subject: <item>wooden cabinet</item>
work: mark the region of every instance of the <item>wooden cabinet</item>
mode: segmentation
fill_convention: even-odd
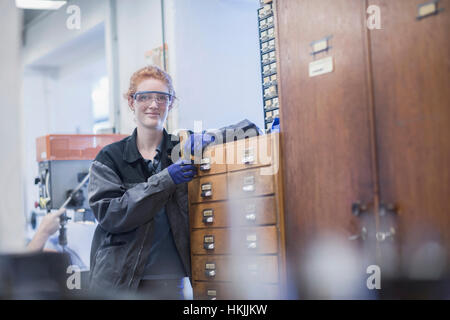
[[[279,134],[273,134],[250,138],[208,148],[204,155],[225,154],[227,160],[225,164],[213,157],[206,161],[209,167],[189,183],[192,276],[195,299],[278,299],[284,297],[285,277],[285,258],[284,223],[282,197],[281,170],[279,163]],[[205,184],[211,193],[205,194]]]
[[[450,1],[392,0],[351,1],[345,0],[288,0],[276,2],[277,51],[284,191],[288,276],[293,284],[294,297],[301,296],[302,283],[297,274],[305,251],[313,240],[330,231],[340,236],[351,245],[363,248],[368,257],[367,264],[382,264],[387,242],[397,247],[394,251],[403,271],[407,272],[412,254],[429,240],[450,254],[450,128],[450,36]],[[368,29],[368,6],[378,9],[382,29]]]
[[[397,210],[396,219],[399,241],[406,245],[404,255],[411,255],[413,250],[428,241],[435,241],[450,248],[450,62],[450,0],[437,1],[437,10],[443,10],[437,14],[418,19],[419,11],[433,10],[431,2],[416,0],[404,0],[388,1],[369,1],[370,5],[380,6],[382,17],[382,30],[370,31],[370,45],[371,51],[375,117],[380,201],[386,204],[394,204]],[[386,232],[388,226],[379,232]],[[384,218],[380,216],[380,225]],[[429,7],[423,6],[419,6],[428,3]]]

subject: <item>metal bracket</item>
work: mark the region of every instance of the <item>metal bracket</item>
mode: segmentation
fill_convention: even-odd
[[[329,45],[329,41],[333,38],[333,35],[329,35],[329,36],[319,40],[311,42],[310,45],[312,49],[311,55],[314,56],[320,53],[324,52],[328,52],[328,51],[333,48]]]
[[[439,4],[440,0],[432,0],[432,1],[418,5],[418,15],[415,19],[419,20],[435,15],[439,14],[440,12],[444,11],[444,8],[439,8]]]

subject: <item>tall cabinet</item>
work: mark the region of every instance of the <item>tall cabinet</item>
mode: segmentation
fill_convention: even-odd
[[[276,17],[278,76],[278,89],[280,108],[286,231],[286,251],[288,267],[288,278],[292,278],[294,296],[301,293],[303,279],[299,275],[303,259],[313,241],[331,232],[353,247],[363,250],[366,258],[361,265],[382,265],[387,261],[395,261],[398,274],[407,271],[409,261],[427,242],[437,248],[433,257],[439,260],[449,254],[450,240],[450,0],[433,1],[413,0],[280,0],[276,2]]]

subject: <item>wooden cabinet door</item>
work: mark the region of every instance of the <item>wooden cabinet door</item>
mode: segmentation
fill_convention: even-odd
[[[429,240],[436,241],[449,248],[450,240],[450,36],[450,0],[442,0],[438,2],[438,9],[445,9],[437,14],[417,20],[419,5],[428,2],[427,0],[370,0],[369,4],[379,6],[381,18],[381,29],[370,31],[370,42],[373,65],[373,80],[376,126],[376,134],[380,189],[380,202],[396,204],[399,210],[397,216],[397,237],[403,245],[403,256],[413,256],[409,249],[418,249],[417,245],[423,245]],[[379,217],[381,227],[385,218]],[[424,12],[430,9],[425,7]]]
[[[330,231],[347,239],[350,235],[360,233],[359,219],[352,215],[351,208],[353,202],[371,203],[374,198],[373,123],[371,97],[369,87],[365,1],[331,0],[285,0],[277,2],[277,18],[279,78],[281,113],[285,216],[286,224],[286,244],[289,279],[295,279],[300,268],[302,248],[311,244],[311,240]],[[309,76],[309,63],[331,56],[334,62],[334,72],[314,77]],[[329,50],[313,56],[311,43],[331,35]]]

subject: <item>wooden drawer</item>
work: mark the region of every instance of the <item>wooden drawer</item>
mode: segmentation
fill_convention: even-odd
[[[198,176],[203,176],[213,174],[224,173],[227,169],[226,164],[225,149],[225,145],[221,145],[213,146],[208,148],[204,150],[202,160],[201,158],[201,163],[198,167]]]
[[[274,193],[274,175],[262,175],[259,169],[252,169],[248,170],[230,173],[228,175],[228,179],[229,193],[230,199],[242,198],[247,197],[272,194]]]
[[[225,256],[211,255],[209,256],[194,256],[192,260],[192,274],[193,280],[216,281],[246,281],[262,283],[276,283],[279,281],[278,274],[278,256],[275,255],[271,256]]]
[[[274,196],[263,197],[243,199],[229,202],[215,202],[194,204],[190,206],[191,227],[194,228],[223,227],[261,225],[276,224],[277,220],[276,215],[276,205]]]
[[[230,219],[229,215],[227,210],[228,204],[227,202],[211,202],[209,203],[204,203],[194,204],[190,206],[190,222],[192,228],[221,227],[225,227],[230,225],[229,221]]]
[[[272,140],[271,135],[264,135],[227,143],[226,146],[226,152],[227,170],[232,171],[255,167],[266,166],[272,164],[273,159]]]
[[[189,198],[191,203],[195,203],[207,201],[224,200],[227,198],[227,178],[226,174],[218,174],[220,175],[205,176],[193,179],[188,185],[189,189]]]
[[[273,196],[268,196],[266,197],[258,197],[229,201],[228,206],[228,211],[231,217],[233,226],[243,226],[260,225],[277,224],[277,211],[275,197]]]
[[[278,250],[277,230],[275,226],[267,226],[265,227],[242,228],[228,229],[200,229],[192,230],[191,237],[191,252],[194,254],[234,254],[238,255],[251,254],[276,254]]]
[[[271,300],[280,299],[280,289],[278,285],[272,284],[255,284],[249,285],[246,283],[230,283],[204,282],[194,281],[193,283],[194,299],[201,300],[223,300],[221,299],[229,300],[233,300],[237,299],[242,300]]]

